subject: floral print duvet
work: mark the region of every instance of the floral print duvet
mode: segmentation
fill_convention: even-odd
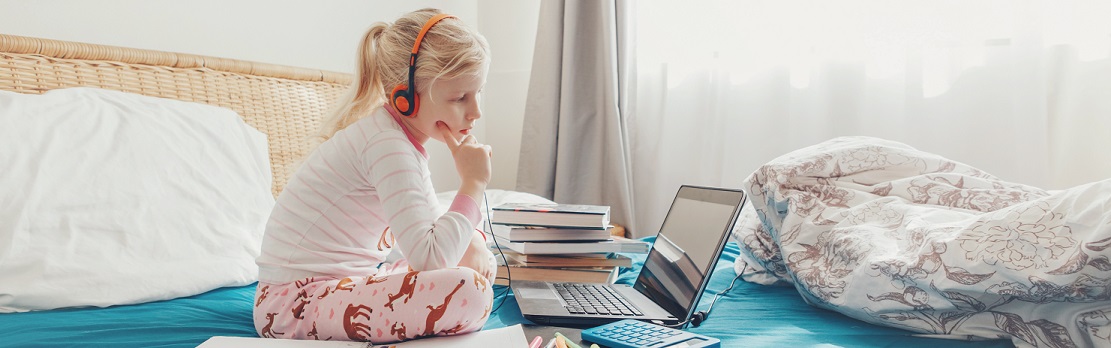
[[[1009,338],[1018,346],[1057,347],[1111,346],[1111,179],[1054,192],[1004,181],[978,169],[895,142],[865,137],[842,137],[789,153],[764,165],[744,181],[751,202],[733,234],[742,248],[736,269],[754,283],[794,285],[807,303],[876,324],[902,328],[934,337],[962,339]]]

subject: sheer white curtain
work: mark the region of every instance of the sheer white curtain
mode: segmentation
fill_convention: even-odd
[[[731,0],[688,2],[657,0],[635,1],[636,84],[628,124],[632,157],[634,198],[639,237],[657,231],[676,187],[685,183],[739,187],[743,179],[760,165],[787,152],[839,136],[864,135],[895,140],[972,165],[1007,180],[1050,189],[1062,188],[1111,177],[1111,19],[1111,3],[1104,1],[770,1]]]

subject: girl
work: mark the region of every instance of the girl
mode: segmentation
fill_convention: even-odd
[[[354,83],[322,127],[323,142],[308,156],[280,194],[267,225],[259,259],[259,279],[253,319],[260,337],[393,342],[424,336],[465,333],[481,329],[490,312],[495,263],[477,226],[481,220],[478,203],[491,176],[490,147],[478,143],[469,132],[481,116],[478,97],[486,79],[489,50],[484,38],[457,19],[428,8],[404,15],[392,24],[376,23],[367,31],[360,45]],[[441,214],[431,181],[425,145],[430,138],[446,143],[450,149],[462,182],[448,212]],[[404,256],[395,263],[383,262],[394,247]]]

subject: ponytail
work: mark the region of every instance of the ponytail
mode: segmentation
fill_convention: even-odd
[[[309,146],[314,147],[330,138],[337,132],[364,117],[375,107],[385,102],[386,98],[383,85],[383,80],[379,71],[378,42],[382,34],[388,27],[388,23],[380,22],[372,25],[364,35],[360,43],[356,58],[354,78],[350,86],[336,101],[332,109],[322,123],[318,133]]]

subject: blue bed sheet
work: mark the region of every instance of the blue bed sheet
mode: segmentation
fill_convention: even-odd
[[[86,347],[194,347],[212,336],[255,336],[251,315],[255,285],[241,287],[223,288],[195,296],[151,303],[103,308],[85,308],[23,313],[0,314],[0,332],[4,332],[0,346],[31,347],[81,346]],[[971,342],[916,337],[907,331],[868,324],[837,313],[816,308],[805,304],[795,290],[789,287],[771,287],[737,281],[735,286],[718,301],[708,319],[699,327],[687,330],[721,339],[724,347],[838,346],[847,347],[1012,347],[1011,342],[1002,340]],[[710,285],[700,304],[700,309],[706,309],[716,293],[728,287],[735,276],[732,264],[739,251],[734,243],[729,243],[711,279]],[[487,329],[529,322],[523,318],[511,293],[505,293],[505,287],[495,286],[495,306],[505,301],[485,325]],[[634,257],[636,268],[623,270],[619,282],[632,283],[643,260],[644,255],[629,255]]]
[[[194,347],[213,336],[256,336],[252,319],[252,309],[255,285],[223,288],[190,297],[133,305],[116,306],[105,308],[82,308],[20,313],[0,314],[0,329],[5,333],[0,341],[0,346],[25,347]]]
[[[977,341],[962,341],[912,336],[911,331],[879,326],[857,320],[836,312],[821,309],[807,305],[793,287],[765,286],[738,280],[732,289],[718,300],[708,318],[697,328],[689,327],[685,330],[721,339],[723,347],[783,347],[787,346],[806,347],[814,346],[839,347],[1015,347],[1009,340]],[[699,310],[706,310],[716,294],[727,288],[736,276],[732,266],[739,253],[738,244],[729,242],[711,277],[710,283],[699,304]],[[488,322],[484,328],[494,328],[517,324],[531,324],[521,316],[519,308],[509,292],[506,302]],[[622,271],[618,283],[633,284],[646,255],[628,255],[634,259],[634,267]],[[643,238],[649,242],[655,238]]]

